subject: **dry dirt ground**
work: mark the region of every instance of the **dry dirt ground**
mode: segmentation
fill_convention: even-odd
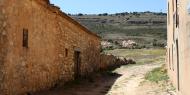
[[[80,80],[80,82],[78,82],[67,84],[67,86],[51,89],[52,90],[42,91],[31,95],[176,95],[171,91],[170,90],[170,85],[169,83],[167,87],[163,87],[159,84],[147,81],[146,82],[144,77],[146,73],[147,73],[155,68],[159,67],[163,64],[157,63],[153,64],[134,65],[130,66],[122,66],[119,68],[118,68],[111,73],[105,73],[97,74],[93,75],[93,78]]]
[[[155,83],[148,81],[147,82],[144,78],[146,74],[156,68],[161,67],[161,64],[155,63],[157,64],[150,64],[140,65],[128,67],[129,68],[122,67],[116,70],[116,72],[122,75],[121,77],[117,79],[117,80],[110,90],[107,95],[175,95],[172,90],[171,92],[170,90],[172,86],[168,83],[168,85],[164,86],[161,85],[161,83]]]

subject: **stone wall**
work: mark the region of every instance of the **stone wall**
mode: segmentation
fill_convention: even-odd
[[[115,64],[117,63],[115,63],[117,59],[118,58],[112,55],[101,54],[101,58],[100,69],[104,70],[105,69],[108,67],[113,65]]]
[[[32,92],[53,87],[57,84],[63,84],[68,81],[74,80],[75,69],[76,65],[75,64],[74,57],[75,51],[80,52],[80,72],[81,76],[87,75],[91,73],[100,69],[105,69],[111,66],[118,65],[118,63],[124,64],[125,60],[119,62],[118,58],[111,55],[100,55],[100,38],[63,13],[56,7],[51,7],[48,0],[0,0],[0,89],[0,95],[19,95],[25,93]],[[28,47],[23,47],[23,30],[28,30]]]
[[[0,95],[5,95],[5,93],[9,95],[18,95],[22,93],[37,91],[43,89],[47,89],[52,87],[58,83],[62,82],[63,83],[74,79],[74,51],[80,51],[81,63],[81,75],[85,75],[87,73],[93,72],[98,66],[100,55],[100,38],[83,27],[60,11],[56,7],[52,7],[45,2],[38,0],[1,0],[0,3],[0,67],[0,83],[2,90]],[[28,48],[23,47],[23,29],[28,29]],[[65,54],[67,50],[67,55]]]
[[[0,92],[2,92],[3,87],[2,82],[3,84],[4,72],[3,74],[4,66],[5,58],[7,54],[7,49],[6,48],[8,40],[6,34],[5,30],[6,32],[6,22],[5,24],[6,19],[4,13],[4,11],[0,8]],[[2,2],[0,2],[0,7],[2,6]]]
[[[137,63],[132,59],[128,59],[124,57],[118,57],[113,55],[107,54],[101,54],[100,60],[101,60],[100,64],[99,67],[100,65],[100,70],[106,70],[104,69],[114,68],[118,67],[122,65],[135,64]]]

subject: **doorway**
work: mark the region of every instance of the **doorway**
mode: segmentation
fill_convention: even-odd
[[[80,52],[79,51],[75,51],[74,54],[74,77],[75,79],[79,79],[80,77],[80,70],[81,72],[80,68],[81,64]]]
[[[179,65],[179,47],[178,38],[176,41],[177,56],[177,78],[178,88],[178,92],[180,89],[180,73],[179,68],[180,70]]]

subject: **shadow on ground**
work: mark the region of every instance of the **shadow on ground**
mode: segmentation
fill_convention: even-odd
[[[67,83],[67,84],[62,87],[54,88],[50,90],[46,90],[38,92],[31,94],[29,95],[106,95],[108,92],[112,87],[112,86],[115,82],[121,75],[117,74],[118,73],[114,73],[110,72],[113,70],[108,70],[110,71],[105,71],[100,73],[96,73],[91,76],[91,77],[79,79],[79,80]]]

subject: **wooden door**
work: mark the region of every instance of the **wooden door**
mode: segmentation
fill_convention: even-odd
[[[180,89],[180,70],[179,57],[179,45],[178,40],[176,40],[176,44],[177,54],[177,76],[178,88],[178,92]]]
[[[76,79],[80,78],[80,70],[81,72],[80,68],[81,64],[80,53],[79,51],[75,51],[74,54],[74,78]]]

